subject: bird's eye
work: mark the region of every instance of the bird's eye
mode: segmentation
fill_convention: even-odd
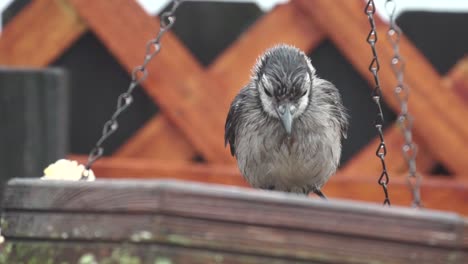
[[[265,92],[267,96],[272,97],[272,94],[267,90],[269,89],[264,88],[264,92]]]
[[[301,94],[301,97],[305,96],[307,94],[307,90],[303,90],[305,91]]]

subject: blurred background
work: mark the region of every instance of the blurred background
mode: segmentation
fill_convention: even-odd
[[[366,71],[371,52],[365,40],[369,27],[362,0],[330,4],[333,9],[316,11],[303,7],[305,1],[245,1],[187,1],[176,11],[177,21],[169,36],[163,38],[161,53],[154,58],[149,73],[152,79],[134,91],[134,103],[119,120],[119,129],[105,144],[105,159],[96,163],[95,171],[98,177],[130,177],[147,178],[188,174],[188,178],[202,181],[241,184],[241,180],[222,180],[240,176],[223,143],[223,124],[230,102],[237,91],[248,81],[250,69],[256,57],[266,48],[278,42],[291,43],[305,50],[310,56],[319,76],[333,82],[341,91],[345,106],[350,110],[351,124],[348,138],[344,143],[341,175],[361,176],[374,182],[380,174],[380,163],[375,156],[376,132],[372,124],[377,113],[371,97],[372,80]],[[117,96],[128,88],[131,68],[142,63],[145,50],[144,42],[157,34],[158,28],[145,22],[150,15],[157,22],[156,16],[167,9],[169,1],[115,1],[111,10],[97,0],[95,11],[80,5],[78,1],[56,1],[0,0],[0,11],[2,15],[2,34],[0,38],[0,176],[3,182],[12,177],[39,177],[46,166],[59,158],[72,157],[83,162],[101,134],[103,123],[114,113]],[[468,111],[468,84],[466,54],[468,50],[468,1],[425,1],[397,1],[397,22],[404,31],[408,81],[419,95],[411,99],[418,111],[415,115],[416,140],[420,147],[420,171],[430,177],[468,180],[468,176],[455,176],[464,171],[468,135],[465,124]],[[400,150],[403,141],[398,129],[393,128],[398,108],[384,101],[385,128],[389,138],[389,170],[398,177],[405,174],[406,166]],[[379,19],[379,45],[386,45],[382,50],[382,75],[389,76],[390,49],[385,36],[388,18],[383,0],[376,2]],[[386,76],[383,89],[390,91],[396,80]],[[332,27],[325,22],[338,23],[340,19],[358,22]],[[197,119],[202,108],[209,113],[204,121]],[[340,38],[347,34],[355,41],[348,45]],[[199,128],[204,124],[213,131],[211,135]],[[380,201],[380,192],[378,197],[365,196],[361,199]],[[340,197],[360,199],[358,197],[344,194]],[[141,32],[132,31],[127,28],[141,28]]]

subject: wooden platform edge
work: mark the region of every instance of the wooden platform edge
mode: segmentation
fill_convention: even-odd
[[[3,210],[2,230],[7,242],[15,245],[24,241],[47,241],[49,246],[77,243],[97,245],[102,242],[142,247],[157,245],[193,249],[202,249],[208,252],[232,253],[237,256],[253,255],[271,258],[284,263],[302,261],[326,263],[354,263],[357,258],[364,263],[454,263],[465,263],[468,250],[466,228],[467,220],[456,214],[429,210],[419,210],[398,207],[388,208],[373,204],[335,200],[325,201],[292,194],[192,182],[168,180],[139,181],[135,180],[100,180],[93,182],[56,181],[32,179],[14,179],[8,183]],[[199,263],[194,260],[185,263]],[[369,252],[370,244],[374,250]]]
[[[98,180],[94,182],[84,182],[26,179],[13,179],[6,185],[3,210],[32,210],[73,211],[121,213],[163,212],[167,214],[216,220],[226,220],[244,223],[260,223],[268,225],[319,230],[330,232],[343,232],[352,233],[359,229],[360,235],[392,237],[428,227],[438,229],[439,234],[430,241],[431,245],[442,244],[455,244],[462,240],[458,237],[439,235],[446,232],[458,232],[466,224],[466,219],[455,213],[430,210],[422,210],[400,207],[385,207],[371,203],[333,199],[325,201],[287,193],[265,191],[239,187],[175,180]],[[420,235],[406,236],[404,240],[416,242],[423,236],[431,235],[422,231]],[[386,225],[394,227],[386,230],[381,227]],[[362,226],[362,221],[367,221],[366,226]],[[284,218],[288,221],[277,221]],[[395,222],[399,228],[395,230]],[[336,217],[337,221],[330,221]]]
[[[166,162],[148,159],[118,158],[108,158],[104,157],[93,165],[93,170],[99,179],[112,178],[124,179],[128,178],[143,179],[173,178],[174,179],[239,186],[248,186],[235,165],[209,164],[199,164],[175,162]],[[424,174],[421,189],[424,206],[440,210],[454,211],[464,215],[468,215],[468,182],[460,179],[436,177]],[[329,197],[358,200],[373,202],[380,202],[383,196],[381,188],[377,183],[377,174],[345,174],[339,173],[330,178],[329,182],[325,185],[324,190]],[[392,173],[389,188],[392,205],[411,205],[411,195],[404,174]],[[86,157],[79,155],[70,155],[68,158],[82,163],[86,162]]]

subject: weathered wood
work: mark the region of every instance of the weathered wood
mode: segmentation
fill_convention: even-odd
[[[350,258],[360,259],[360,263],[369,263],[378,260],[388,263],[411,263],[411,253],[419,252],[422,256],[416,259],[424,263],[445,263],[451,259],[451,255],[456,254],[456,245],[448,245],[449,249],[442,245],[437,244],[427,248],[418,244],[400,242],[400,237],[412,235],[416,235],[414,239],[431,239],[418,236],[418,231],[412,230],[414,223],[409,223],[405,230],[413,231],[408,233],[401,233],[401,229],[397,227],[392,231],[396,241],[379,241],[375,247],[380,248],[370,253],[366,252],[373,239],[337,234],[325,234],[320,230],[318,234],[313,232],[272,226],[259,226],[235,222],[213,221],[202,219],[188,219],[184,217],[137,215],[120,216],[105,214],[90,215],[85,213],[81,215],[37,213],[29,215],[25,213],[7,213],[6,222],[14,221],[6,231],[19,232],[19,238],[5,233],[9,240],[24,239],[43,239],[89,241],[102,240],[115,242],[126,241],[179,246],[191,248],[203,249],[214,252],[223,252],[228,250],[239,259],[246,255],[252,255],[298,261],[322,261],[326,263],[353,263],[346,260]],[[454,231],[450,225],[443,225],[431,224],[425,227],[433,232],[432,228],[442,236],[452,236]],[[40,232],[45,228],[38,228],[48,222],[53,231]],[[30,225],[32,217],[37,224],[36,228]],[[385,254],[386,250],[391,251],[395,255]],[[463,257],[459,257],[454,261],[461,261]],[[340,249],[340,253],[336,255],[336,249]],[[448,228],[449,232],[439,229]],[[109,223],[112,223],[113,228],[109,228]],[[337,222],[348,220],[338,219]],[[365,221],[359,218],[355,221]],[[193,263],[187,260],[183,263]],[[401,243],[406,247],[396,244]],[[184,254],[183,249],[179,254]]]
[[[139,243],[139,244],[126,243],[122,244],[114,243],[94,242],[81,243],[77,242],[73,243],[35,242],[7,242],[4,250],[4,254],[0,256],[0,264],[17,263],[28,263],[34,260],[38,263],[97,263],[101,264],[116,263],[158,264],[185,263],[196,264],[221,263],[244,264],[285,264],[296,263],[300,264],[311,263],[306,261],[292,260],[288,258],[274,258],[263,256],[235,253],[228,251],[218,251],[194,248]]]
[[[204,87],[217,85],[215,81],[204,77],[199,64],[194,60],[189,52],[175,38],[169,31],[162,40],[162,50],[154,61],[148,65],[148,69],[151,73],[143,84],[150,97],[154,98],[165,115],[169,118],[180,128],[190,141],[204,156],[207,160],[225,163],[232,163],[233,159],[222,143],[221,137],[216,137],[212,135],[223,135],[225,113],[219,110],[219,100],[213,100],[213,94],[207,91]],[[96,35],[126,69],[130,71],[137,65],[141,64],[143,60],[143,53],[135,51],[144,49],[148,40],[154,37],[159,27],[159,22],[147,14],[136,2],[124,0],[111,1],[70,0],[72,4],[78,12],[88,23]],[[184,65],[183,69],[179,65]]]
[[[168,178],[240,186],[249,186],[240,174],[236,166],[232,165],[219,165],[211,164],[207,165],[175,162],[160,162],[152,160],[125,158],[113,158],[102,158],[94,165],[93,170],[99,178],[132,178],[147,179]],[[443,178],[424,174],[421,188],[424,207],[442,210],[454,211],[464,215],[468,215],[468,182],[460,180]],[[380,203],[383,197],[382,189],[377,183],[377,177],[374,173],[370,175],[360,174],[340,174],[332,177],[324,188],[324,192],[331,197],[375,202]],[[396,205],[410,205],[412,198],[404,175],[395,174],[391,173],[392,177],[389,189],[392,203]],[[71,156],[70,158],[83,162],[87,159],[82,156]]]
[[[464,243],[466,234],[461,233],[465,225],[464,219],[455,214],[427,210],[423,211],[406,208],[386,208],[379,205],[332,200],[327,202],[289,194],[175,181],[123,181],[70,182],[15,179],[10,182],[5,193],[3,234],[10,243],[27,239],[45,239],[55,243],[79,241],[104,241],[158,244],[223,252],[227,251],[234,254],[264,256],[305,261],[318,261],[325,263],[372,263],[378,262],[383,263],[465,263],[468,245]]]
[[[69,93],[68,80],[65,72],[60,69],[0,69],[0,185],[14,175],[18,177],[32,177],[41,174],[44,167],[65,155],[68,151],[68,99]]]
[[[30,3],[15,17],[8,24],[5,28],[0,39],[0,64],[12,66],[45,66],[54,60],[77,39],[86,31],[86,24],[66,1],[42,0],[37,0]]]
[[[441,79],[427,61],[409,42],[406,38],[402,37],[400,44],[402,53],[406,60],[412,62],[406,66],[406,80],[412,89],[410,100],[410,108],[415,117],[414,129],[431,152],[451,171],[461,175],[468,169],[468,163],[459,153],[460,146],[465,146],[468,141],[468,123],[459,121],[459,117],[468,115],[467,108],[460,99],[454,93],[449,91],[440,94]],[[296,0],[295,3],[308,12],[310,20],[318,23],[343,53],[347,57],[360,73],[368,79],[372,79],[368,69],[371,54],[368,45],[365,41],[369,28],[367,18],[363,12],[364,7],[363,3],[352,1],[310,1]],[[393,109],[398,110],[399,105],[393,93],[394,76],[388,63],[393,53],[392,49],[389,43],[385,41],[379,41],[377,45],[381,63],[380,76],[385,99]],[[386,28],[381,21],[377,21],[378,31],[379,36],[385,36]],[[429,114],[431,118],[426,118]]]

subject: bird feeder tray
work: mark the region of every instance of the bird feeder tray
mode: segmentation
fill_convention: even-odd
[[[290,263],[468,263],[468,221],[455,213],[396,207],[384,207],[375,204],[337,200],[326,201],[285,193],[264,191],[245,188],[169,180],[98,180],[94,182],[81,182],[27,179],[13,179],[6,186],[3,203],[2,232],[5,239],[0,263],[27,263],[34,258],[40,263],[121,263],[125,259],[133,263]]]

